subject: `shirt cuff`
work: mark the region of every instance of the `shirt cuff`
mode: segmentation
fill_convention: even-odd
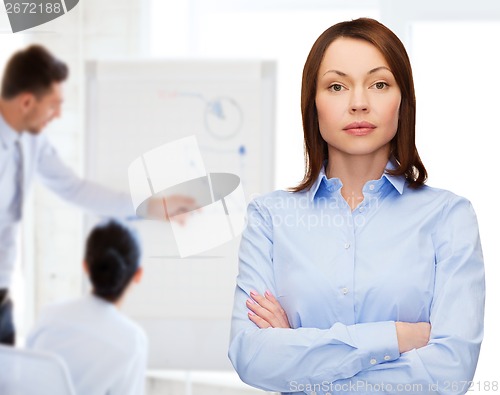
[[[395,321],[384,321],[382,322],[366,323],[353,325],[352,335],[359,350],[362,354],[362,364],[364,369],[378,364],[393,361],[400,357]]]

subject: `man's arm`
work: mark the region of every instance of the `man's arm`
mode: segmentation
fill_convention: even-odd
[[[36,168],[38,175],[43,183],[63,199],[98,215],[108,216],[125,217],[135,216],[135,212],[130,195],[127,193],[119,193],[96,183],[85,180],[77,176],[61,159],[56,150],[44,136],[39,136],[42,140]]]

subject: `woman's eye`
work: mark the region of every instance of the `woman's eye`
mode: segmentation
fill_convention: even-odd
[[[330,90],[338,92],[342,90],[343,86],[339,84],[333,84],[330,86]]]
[[[388,86],[388,84],[384,82],[378,82],[374,84],[374,85],[376,89],[383,89]]]

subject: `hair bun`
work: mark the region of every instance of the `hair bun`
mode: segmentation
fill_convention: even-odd
[[[119,300],[133,278],[138,269],[140,261],[140,247],[137,239],[134,233],[126,226],[115,220],[109,220],[98,225],[92,229],[87,239],[84,259],[89,270],[89,275],[93,288],[92,292],[97,296],[113,303]]]
[[[113,248],[107,248],[95,261],[94,266],[92,264],[90,276],[96,290],[100,295],[112,294],[120,288],[125,280],[127,269],[124,261],[118,251]]]

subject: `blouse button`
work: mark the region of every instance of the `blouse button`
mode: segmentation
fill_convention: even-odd
[[[377,362],[375,358],[373,358],[370,360],[370,364],[372,365],[375,365]]]

